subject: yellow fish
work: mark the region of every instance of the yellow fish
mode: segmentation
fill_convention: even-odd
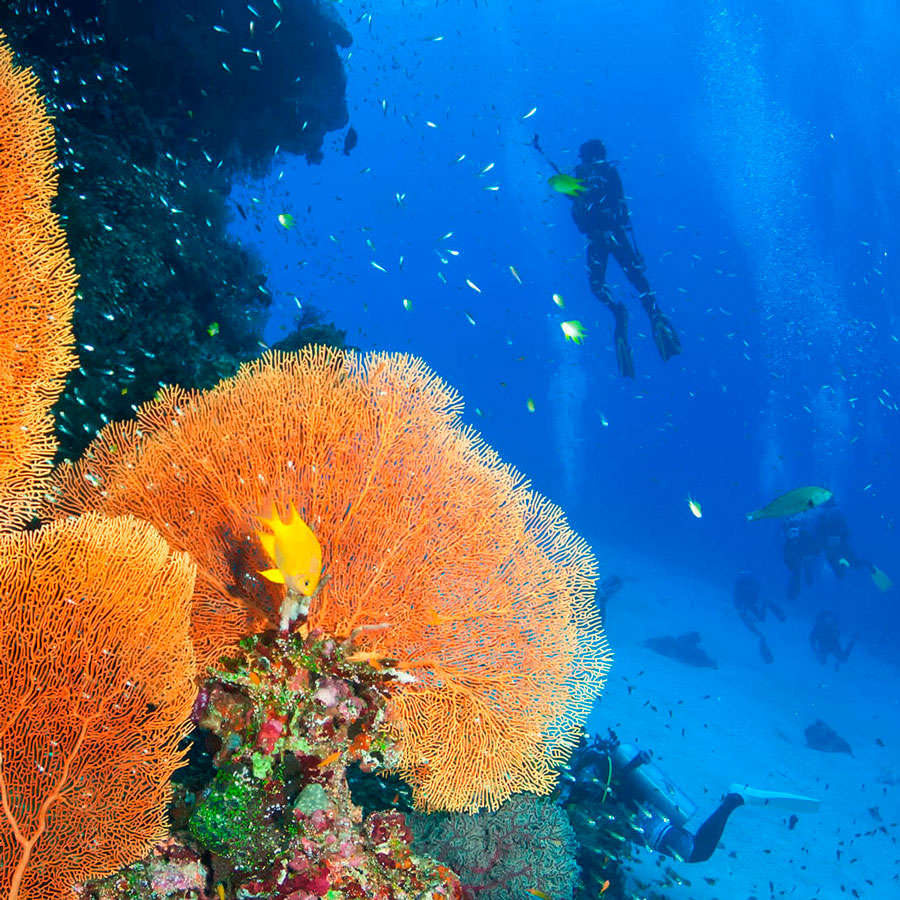
[[[586,333],[582,324],[579,320],[570,320],[561,323],[561,327],[567,341],[572,340],[577,346],[581,344]]]
[[[292,214],[286,213],[282,213],[277,216],[279,224],[283,226],[285,229],[289,230],[293,228],[295,224],[295,218]]]
[[[795,515],[822,505],[827,502],[833,497],[833,493],[826,488],[815,486],[808,486],[793,490],[776,498],[764,507],[747,513],[747,521],[753,521],[764,518],[774,518]]]
[[[258,517],[273,533],[257,532],[260,542],[264,550],[277,567],[259,572],[267,580],[282,584],[306,597],[312,597],[320,582],[322,570],[322,549],[315,535],[291,503],[289,517],[285,520],[281,519],[276,508],[270,518]]]
[[[548,183],[551,188],[556,191],[571,196],[576,196],[585,190],[585,186],[583,182],[573,176],[561,173],[556,173],[548,179]]]
[[[691,512],[696,518],[700,519],[702,516],[702,510],[701,506],[698,502],[691,498],[689,493],[687,496],[687,501]]]

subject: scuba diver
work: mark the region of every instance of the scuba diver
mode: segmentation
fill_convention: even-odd
[[[672,324],[660,309],[647,279],[645,262],[636,245],[622,182],[614,162],[608,160],[605,146],[601,140],[591,139],[582,144],[579,151],[581,162],[576,166],[574,179],[559,173],[551,179],[551,186],[573,198],[572,216],[577,228],[588,238],[587,261],[590,287],[595,296],[612,312],[615,322],[614,335],[618,368],[622,376],[635,378],[632,353],[627,334],[628,310],[624,303],[615,301],[605,279],[608,260],[611,253],[628,280],[639,293],[642,305],[649,318],[654,341],[662,359],[667,360],[681,352],[681,344]],[[535,134],[533,145],[543,154]]]
[[[618,593],[624,585],[623,579],[616,575],[608,576],[596,589],[594,600],[596,607],[605,623],[606,617],[606,609],[608,601]]]
[[[788,599],[795,599],[799,594],[802,581],[809,587],[813,580],[813,563],[821,550],[812,524],[806,513],[786,518],[783,524],[783,559],[790,573],[786,592]]]
[[[843,514],[831,500],[820,509],[815,526],[816,539],[829,565],[836,577],[843,578],[848,569],[865,569],[870,572],[874,568],[871,561],[862,559],[856,556],[849,543],[849,527]]]
[[[733,601],[739,616],[751,633],[758,637],[760,654],[764,662],[768,664],[773,662],[774,657],[763,635],[756,625],[764,621],[769,609],[780,623],[785,621],[785,614],[781,609],[762,595],[761,586],[757,578],[749,573],[742,573],[736,580],[733,591]]]
[[[591,744],[583,744],[570,761],[560,799],[564,808],[588,802],[606,808],[607,827],[616,832],[620,839],[648,847],[670,857],[689,862],[707,861],[715,850],[731,812],[746,802],[739,793],[729,793],[709,818],[692,834],[683,826],[696,810],[696,805],[652,763],[650,753],[620,742],[611,729],[606,740],[596,734]]]
[[[684,826],[696,810],[696,804],[652,762],[650,753],[619,741],[611,728],[606,739],[596,734],[590,742],[583,736],[569,763],[562,772],[558,797],[579,837],[579,861],[587,896],[597,896],[596,887],[602,894],[606,880],[612,897],[624,896],[624,875],[619,861],[631,857],[633,846],[643,846],[680,861],[695,863],[707,861],[715,851],[731,813],[744,804],[771,806],[799,811],[817,811],[820,801],[798,795],[756,789],[745,785],[733,784],[716,809],[693,833]]]
[[[878,589],[885,592],[892,587],[892,580],[880,569],[869,560],[858,557],[851,547],[849,529],[846,518],[836,505],[833,497],[820,507],[786,519],[783,526],[783,558],[790,572],[786,595],[792,600],[799,594],[802,575],[807,585],[812,583],[814,561],[821,552],[836,577],[842,579],[848,571],[860,569],[868,572]]]
[[[831,655],[835,657],[835,672],[839,669],[840,665],[847,661],[857,639],[855,635],[843,649],[841,643],[841,631],[834,613],[829,610],[823,610],[817,618],[809,635],[810,644],[815,657],[821,665],[826,665]]]

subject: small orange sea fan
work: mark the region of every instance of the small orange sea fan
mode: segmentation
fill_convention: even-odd
[[[209,661],[252,628],[274,624],[283,590],[257,575],[267,565],[256,534],[260,514],[292,502],[321,543],[329,579],[312,603],[309,624],[342,636],[358,630],[361,650],[395,659],[416,678],[392,698],[392,726],[403,748],[402,772],[415,786],[417,803],[427,808],[462,809],[496,805],[516,790],[548,791],[602,684],[611,657],[592,603],[595,563],[587,545],[569,529],[560,510],[539,497],[470,430],[459,425],[460,399],[420,361],[405,355],[359,355],[318,348],[291,355],[269,354],[206,394],[169,390],[139,411],[136,422],[106,427],[79,462],[58,471],[55,515],[101,510],[110,514],[128,512],[155,524],[174,547],[189,552],[199,565],[191,624],[199,658]]]
[[[109,518],[91,513],[79,519],[54,523],[37,531],[0,535],[0,778],[0,895],[11,900],[58,900],[70,896],[73,882],[104,876],[143,856],[166,832],[165,813],[170,794],[169,777],[184,759],[178,747],[195,694],[195,664],[187,627],[195,569],[187,554],[172,552],[153,527],[130,517]]]
[[[17,68],[0,32],[0,398],[0,530],[21,526],[33,515],[43,478],[49,473],[56,446],[50,409],[62,390],[66,375],[75,365],[71,324],[76,278],[63,233],[50,206],[56,191],[54,134],[32,71]]]

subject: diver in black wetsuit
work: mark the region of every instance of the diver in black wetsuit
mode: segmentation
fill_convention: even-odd
[[[849,527],[843,514],[831,500],[819,511],[815,527],[816,538],[831,569],[838,578],[842,578],[849,569],[864,569],[871,572],[873,568],[872,562],[858,557],[852,550],[849,540]]]
[[[608,740],[596,735],[591,743],[583,742],[570,761],[560,791],[560,802],[570,815],[577,830],[599,824],[601,842],[604,835],[611,836],[613,843],[626,841],[648,847],[670,857],[689,862],[704,862],[711,857],[717,846],[731,812],[746,802],[740,794],[728,793],[714,812],[692,833],[683,826],[697,807],[651,761],[651,754],[619,742],[614,732],[610,731]],[[615,858],[621,853],[617,850],[607,855]]]
[[[556,798],[566,812],[577,835],[579,847],[577,859],[582,871],[582,886],[575,894],[576,900],[593,900],[601,895],[618,900],[633,896],[626,889],[626,864],[637,847],[646,847],[678,860],[694,863],[707,861],[716,850],[730,815],[738,807],[745,804],[802,812],[816,812],[819,800],[795,794],[756,788],[746,784],[733,784],[713,813],[692,834],[685,826],[697,807],[652,761],[649,753],[621,743],[611,729],[607,739],[596,734],[590,742],[583,736],[568,765],[562,768]]]
[[[613,575],[606,578],[596,589],[594,601],[597,609],[604,621],[606,620],[606,609],[608,601],[618,593],[624,585],[623,581],[618,575]]]
[[[870,560],[857,556],[851,545],[849,527],[845,517],[832,499],[819,508],[785,519],[783,526],[783,556],[790,573],[786,594],[791,600],[798,595],[803,577],[808,585],[812,583],[813,563],[820,553],[824,555],[829,566],[837,578],[841,579],[851,570],[864,570],[868,572],[876,586],[884,592],[892,587],[892,580]]]
[[[733,591],[733,599],[735,607],[741,619],[745,625],[753,634],[759,638],[759,649],[762,658],[767,664],[773,662],[774,657],[763,635],[756,624],[765,621],[767,610],[770,610],[779,622],[785,622],[785,614],[779,607],[764,597],[758,579],[750,573],[742,573],[736,580]]]
[[[798,597],[803,580],[809,587],[813,580],[813,564],[820,551],[820,546],[811,521],[802,514],[785,519],[783,526],[783,559],[790,573],[786,593],[789,600]]]
[[[607,160],[605,144],[595,138],[582,144],[579,150],[581,161],[576,167],[575,176],[585,189],[573,196],[573,219],[579,230],[588,237],[587,260],[590,287],[595,296],[610,309],[615,319],[615,340],[617,361],[620,373],[627,377],[635,377],[632,354],[627,335],[628,312],[625,304],[614,300],[605,279],[609,254],[613,255],[629,281],[639,293],[642,305],[649,318],[654,341],[662,359],[666,360],[681,352],[681,344],[672,324],[659,308],[646,276],[645,261],[628,235],[632,231],[622,182],[614,163]]]
[[[846,647],[841,647],[841,631],[834,613],[829,610],[823,610],[817,618],[809,636],[810,643],[814,656],[821,665],[826,665],[832,655],[835,660],[835,672],[839,669],[840,665],[847,661],[856,641],[856,637],[851,638]]]

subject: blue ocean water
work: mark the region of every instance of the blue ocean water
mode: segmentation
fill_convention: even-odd
[[[618,550],[637,553],[678,574],[678,590],[690,593],[692,580],[728,619],[733,581],[744,570],[755,574],[800,636],[791,650],[799,667],[818,667],[805,637],[822,609],[832,609],[846,636],[860,635],[856,651],[896,666],[900,621],[896,587],[880,592],[863,567],[839,579],[819,564],[812,583],[789,599],[779,520],[746,521],[746,513],[799,486],[822,485],[833,491],[857,554],[900,580],[897,528],[900,330],[896,294],[900,198],[900,8],[885,2],[563,2],[470,0],[373,4],[347,1],[335,5],[355,38],[345,55],[351,123],[360,141],[346,156],[341,133],[328,138],[320,166],[275,154],[268,176],[235,189],[233,198],[249,215],[234,219],[233,231],[263,254],[275,300],[266,338],[274,343],[293,325],[300,304],[314,306],[363,350],[406,351],[422,357],[466,398],[465,417],[501,455],[567,511],[572,525],[595,546],[604,576],[619,572]],[[549,160],[571,173],[582,141],[600,137],[619,166],[650,282],[682,338],[683,354],[664,363],[657,355],[636,296],[613,261],[607,271],[615,296],[629,305],[637,379],[617,374],[610,316],[588,290],[583,237],[571,222],[571,202],[546,184],[553,169],[531,143],[536,133]],[[873,687],[848,665],[841,670],[841,704],[855,693],[882,693],[886,710],[896,701],[897,675]],[[745,646],[750,637],[733,611],[718,639]],[[582,321],[587,335],[581,345],[566,341],[560,323]],[[702,518],[691,515],[688,494],[702,506]],[[296,218],[289,230],[278,222],[282,213]]]
[[[267,337],[275,342],[294,321],[298,303],[315,305],[361,349],[400,350],[420,355],[466,398],[466,416],[499,452],[567,511],[574,526],[595,544],[624,543],[723,583],[747,568],[775,588],[783,579],[777,522],[747,523],[743,514],[793,487],[820,483],[834,491],[860,553],[888,568],[896,555],[897,456],[900,336],[894,291],[899,175],[897,159],[900,61],[894,51],[900,14],[890,3],[823,3],[621,2],[545,4],[456,1],[334,5],[355,37],[345,56],[350,119],[360,143],[348,156],[341,152],[343,134],[333,135],[319,166],[277,154],[269,176],[234,192],[250,217],[235,217],[234,230],[263,253],[276,299]],[[536,133],[549,159],[571,172],[581,141],[600,136],[619,165],[650,282],[682,338],[684,354],[664,364],[658,357],[633,290],[611,260],[607,274],[617,297],[629,304],[637,378],[633,383],[616,374],[611,317],[588,290],[582,237],[571,222],[569,199],[547,187],[552,168],[530,144]],[[832,602],[845,604],[887,655],[899,633],[892,601],[856,581]],[[561,321],[581,320],[588,334],[580,347],[564,339]],[[703,519],[690,516],[687,494],[702,503]],[[297,218],[292,230],[278,224],[281,212]]]

